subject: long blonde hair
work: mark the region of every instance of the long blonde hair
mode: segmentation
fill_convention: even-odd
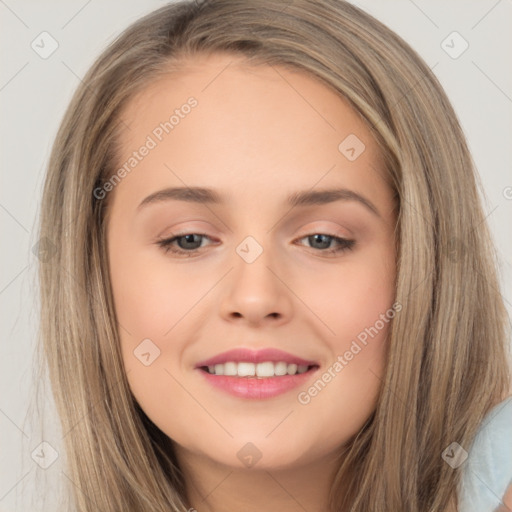
[[[425,62],[395,33],[357,7],[340,0],[296,0],[288,3],[271,0],[211,0],[171,3],[147,15],[126,29],[99,57],[83,79],[66,112],[52,150],[42,198],[39,234],[54,243],[55,253],[40,264],[41,316],[41,344],[65,438],[70,479],[81,487],[71,486],[77,511],[187,511],[185,483],[169,440],[146,416],[132,397],[123,367],[108,269],[105,232],[110,197],[97,201],[92,190],[109,180],[119,164],[116,151],[121,111],[134,95],[193,55],[223,52],[245,57],[249,63],[284,66],[310,74],[346,98],[370,128],[382,152],[399,207],[399,217],[396,230],[399,249],[396,298],[404,307],[391,323],[387,366],[375,412],[343,451],[330,496],[332,510],[434,512],[456,510],[456,488],[461,475],[442,460],[442,451],[454,441],[468,450],[484,415],[509,392],[510,377],[507,362],[507,316],[499,291],[495,262],[472,162],[461,127],[443,89]]]

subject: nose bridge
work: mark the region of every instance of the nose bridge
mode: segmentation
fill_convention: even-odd
[[[269,246],[269,241],[270,237],[261,235],[247,235],[236,248],[235,268],[234,277],[235,281],[234,286],[250,286],[254,293],[262,294],[271,294],[276,292],[275,287],[275,275],[270,269],[276,266],[275,253]]]

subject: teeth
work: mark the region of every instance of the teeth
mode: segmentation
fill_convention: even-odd
[[[244,377],[252,377],[267,378],[277,376],[292,375],[305,373],[308,369],[307,365],[288,364],[285,362],[272,362],[268,361],[263,363],[239,362],[227,362],[223,364],[219,364],[208,366],[208,370],[209,374]]]
[[[259,377],[273,377],[274,375],[274,364],[271,362],[264,362],[262,363],[258,363],[256,366],[256,375]]]
[[[287,374],[287,363],[283,362],[279,362],[275,364],[274,370],[274,374],[277,376],[282,376]]]
[[[224,375],[230,376],[234,376],[238,374],[237,364],[233,362],[228,362],[224,364]]]
[[[241,377],[250,376],[254,376],[255,374],[255,363],[241,362],[239,363],[238,364],[238,376]]]

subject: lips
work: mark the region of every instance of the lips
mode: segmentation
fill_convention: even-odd
[[[306,383],[319,367],[318,363],[275,349],[265,349],[256,351],[243,348],[231,350],[197,363],[195,369],[200,371],[201,376],[213,387],[238,398],[253,399],[267,399],[282,394]]]

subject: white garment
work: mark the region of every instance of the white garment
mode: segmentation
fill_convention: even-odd
[[[499,506],[507,488],[512,482],[512,396],[508,398],[494,407],[485,418],[478,432],[473,445],[468,453],[468,457],[460,468],[463,472],[462,480],[459,490],[459,512],[492,512]]]

